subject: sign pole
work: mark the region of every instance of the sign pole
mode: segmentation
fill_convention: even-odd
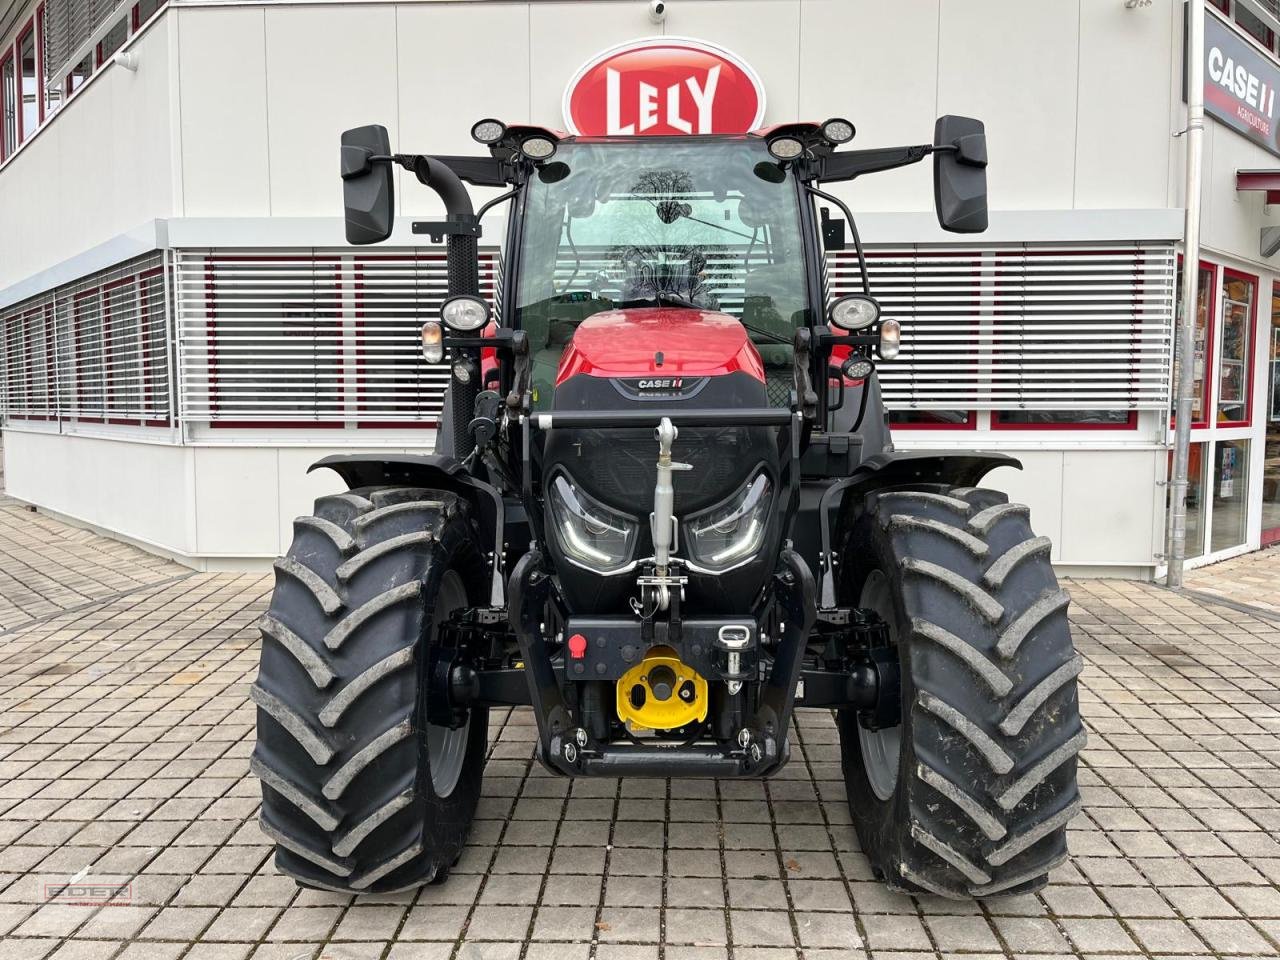
[[[1170,482],[1171,493],[1166,585],[1171,588],[1182,587],[1186,552],[1186,507],[1194,378],[1193,329],[1197,314],[1199,275],[1202,141],[1204,121],[1204,26],[1206,14],[1201,0],[1190,0],[1187,5],[1187,38],[1185,60],[1187,99],[1185,210],[1182,297],[1177,319],[1175,355],[1177,359],[1176,411],[1173,467]]]

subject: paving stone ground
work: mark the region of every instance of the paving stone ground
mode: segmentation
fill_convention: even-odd
[[[484,794],[469,846],[448,883],[406,895],[360,899],[300,889],[275,872],[256,819],[260,788],[248,772],[255,713],[245,694],[257,670],[257,620],[271,589],[267,576],[158,571],[153,560],[7,504],[0,505],[0,604],[27,614],[0,634],[0,958],[75,960],[614,960],[861,958],[1272,957],[1280,955],[1280,616],[1203,600],[1211,589],[1228,597],[1245,562],[1256,594],[1280,588],[1280,552],[1196,573],[1197,597],[1120,580],[1069,583],[1076,640],[1088,662],[1080,695],[1091,738],[1080,768],[1086,809],[1070,830],[1073,856],[1040,894],[971,904],[893,895],[873,879],[848,821],[834,725],[826,714],[804,714],[795,733],[794,760],[778,779],[761,782],[568,781],[552,778],[530,759],[535,730],[527,710],[494,715]],[[48,900],[46,887],[78,876],[81,884],[129,879],[127,905],[86,906]],[[70,591],[41,590],[61,612],[36,605],[25,592],[29,570]],[[92,565],[96,557],[111,557],[111,575]]]

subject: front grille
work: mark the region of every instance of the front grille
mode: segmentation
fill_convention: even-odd
[[[657,444],[650,429],[636,430],[582,430],[554,440],[548,454],[555,463],[563,465],[586,492],[608,506],[639,517],[651,512],[656,474]],[[765,428],[735,428],[682,430],[672,449],[674,460],[692,465],[692,471],[675,472],[673,479],[677,514],[687,514],[724,499],[746,480],[748,474],[769,457],[770,432]]]

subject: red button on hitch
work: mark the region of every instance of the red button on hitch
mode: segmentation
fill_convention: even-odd
[[[568,648],[571,659],[580,659],[584,658],[587,648],[588,641],[586,637],[581,634],[573,634],[568,641]]]

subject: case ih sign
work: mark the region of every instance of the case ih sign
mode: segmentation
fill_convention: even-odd
[[[1204,100],[1206,112],[1269,151],[1280,156],[1280,119],[1277,115],[1277,89],[1280,85],[1280,69],[1267,57],[1205,7],[1205,24]]]
[[[587,62],[571,79],[565,91],[563,109],[565,124],[572,133],[583,136],[676,135],[747,132],[762,125],[766,96],[759,78],[749,65],[728,50],[703,41],[684,38],[664,37],[633,41],[608,49]]]

